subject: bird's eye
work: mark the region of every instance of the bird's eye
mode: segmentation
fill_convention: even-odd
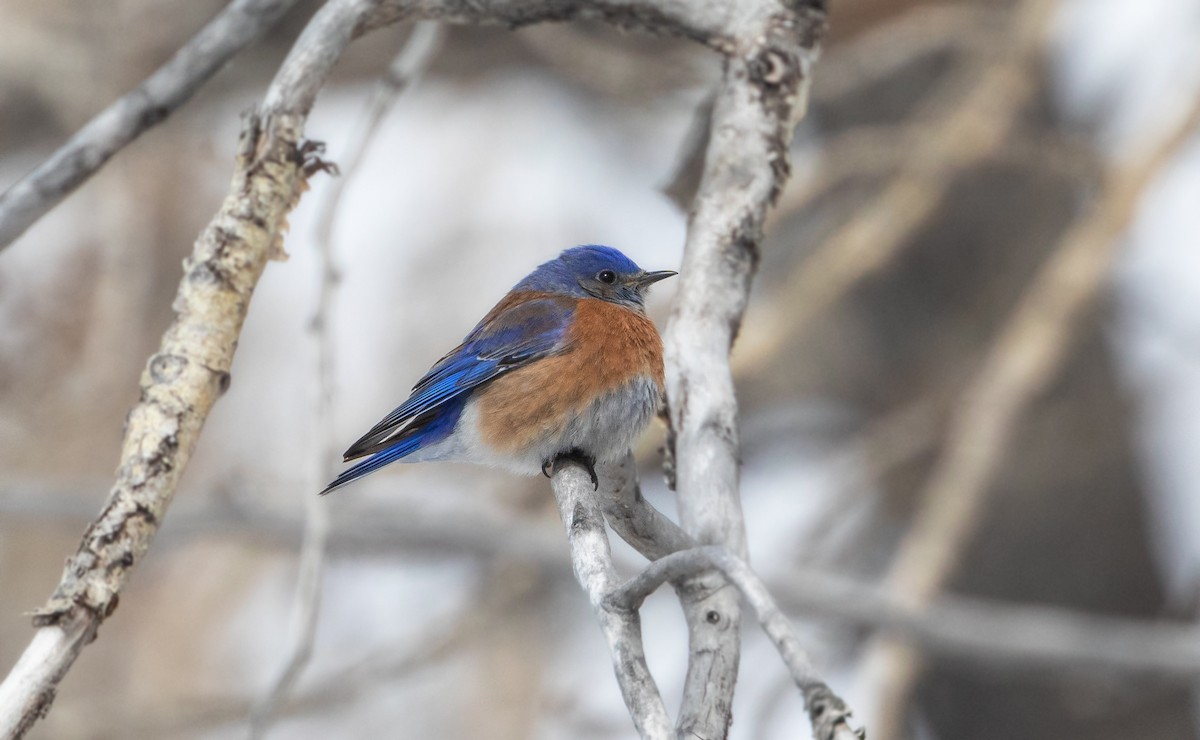
[[[611,284],[615,282],[616,278],[616,273],[611,270],[602,270],[597,275],[597,280],[607,284]]]

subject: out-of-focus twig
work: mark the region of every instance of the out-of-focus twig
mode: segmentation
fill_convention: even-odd
[[[1016,9],[1010,33],[980,64],[983,70],[977,80],[970,72],[952,76],[944,89],[934,93],[934,108],[946,106],[950,112],[932,117],[927,125],[914,130],[914,138],[902,147],[907,154],[900,173],[887,184],[882,193],[859,209],[853,217],[803,261],[790,279],[786,302],[777,310],[765,312],[747,329],[739,347],[738,370],[755,368],[772,356],[782,338],[800,333],[819,315],[845,295],[865,277],[892,261],[944,200],[959,171],[988,158],[1002,144],[1035,87],[1032,78],[1054,0],[1024,0]]]
[[[453,656],[487,633],[487,628],[505,604],[482,598],[469,604],[449,620],[439,620],[414,638],[405,640],[400,644],[382,646],[365,659],[329,673],[315,677],[312,685],[284,698],[276,712],[281,717],[297,717],[331,712],[359,700],[380,686],[395,683],[431,668]],[[211,729],[243,721],[253,707],[250,699],[235,697],[221,697],[202,700],[187,701],[164,707],[154,707],[152,711],[137,711],[128,720],[114,726],[113,732],[105,733],[104,728],[89,724],[88,738],[106,734],[143,737],[169,737]],[[84,712],[94,715],[103,713],[89,706]],[[523,592],[514,588],[511,595],[518,598]]]
[[[563,561],[560,538],[549,527],[514,517],[489,514],[476,508],[452,507],[424,507],[410,502],[399,516],[395,507],[335,511],[328,547],[332,554],[349,557],[413,554],[472,557],[486,560],[502,557],[532,564],[549,573],[569,575],[569,565]],[[290,510],[244,505],[217,504],[179,508],[160,534],[159,546],[168,546],[201,538],[240,539],[251,547],[295,549],[302,540],[304,522]],[[59,523],[74,530],[92,520],[92,511],[84,502],[73,502],[79,493],[73,488],[24,485],[13,491],[0,484],[0,527],[27,527],[33,524]]]
[[[350,143],[342,168],[342,176],[332,181],[317,210],[315,231],[317,242],[323,250],[330,250],[340,205],[345,189],[361,166],[364,157],[375,137],[382,121],[402,93],[422,77],[440,48],[444,37],[444,25],[433,21],[420,21],[414,24],[409,37],[401,50],[394,58],[375,88],[364,110],[356,133],[350,137]],[[338,275],[335,269],[329,279],[336,282]]]
[[[1018,420],[1039,392],[1050,383],[1068,351],[1078,323],[1105,283],[1123,233],[1133,218],[1145,189],[1200,126],[1200,103],[1196,105],[1140,158],[1115,165],[1105,174],[1102,190],[1084,215],[1069,229],[1035,278],[984,360],[982,368],[967,386],[947,428],[945,446],[921,496],[916,516],[888,575],[888,588],[897,602],[916,612],[926,607],[949,580],[984,511],[990,482],[1007,449]],[[912,644],[884,639],[868,653],[867,672],[883,691],[878,735],[886,740],[899,737],[909,699],[922,662]]]
[[[1200,629],[1194,624],[1112,617],[1053,607],[1016,604],[993,600],[940,594],[924,611],[914,612],[900,597],[875,584],[868,584],[817,569],[800,568],[770,583],[772,592],[787,612],[807,619],[828,618],[840,626],[854,625],[878,630],[885,635],[912,641],[928,652],[959,663],[1067,676],[1132,676],[1190,684],[1200,678]]]
[[[910,155],[905,143],[923,136],[927,122],[901,126],[862,126],[849,129],[817,145],[817,162],[812,176],[796,183],[783,192],[772,216],[772,222],[792,217],[822,194],[858,178],[887,175],[904,167]],[[1042,171],[1081,181],[1093,179],[1099,174],[1094,147],[1081,136],[1069,136],[1057,131],[1042,135],[1008,139],[998,144],[995,149],[982,155],[980,162]]]
[[[408,41],[390,66],[382,84],[370,103],[364,117],[364,124],[353,141],[351,158],[341,177],[328,190],[318,215],[316,241],[321,271],[317,308],[312,323],[316,346],[317,410],[317,427],[320,440],[315,457],[316,463],[314,492],[333,476],[338,446],[333,414],[335,378],[333,338],[330,334],[337,288],[340,281],[333,245],[333,226],[345,185],[358,169],[383,117],[401,92],[419,77],[432,59],[442,36],[440,23],[425,21],[416,24]],[[296,603],[299,625],[297,636],[282,671],[266,697],[256,706],[251,716],[251,739],[265,736],[276,709],[296,683],[311,658],[319,616],[326,545],[330,526],[326,501],[308,491],[303,493],[305,505],[305,533],[300,553]]]
[[[92,119],[42,164],[0,195],[0,250],[4,249],[67,195],[84,182],[116,153],[144,132],[162,121],[183,104],[231,58],[273,26],[294,5],[296,0],[235,0],[164,64],[136,88],[120,98]]]
[[[977,53],[985,49],[992,51],[998,44],[1005,43],[1002,32],[1005,22],[1006,9],[994,6],[951,3],[936,5],[920,5],[889,22],[855,37],[848,43],[834,47],[822,61],[822,70],[819,81],[812,90],[814,105],[837,98],[887,79],[916,60],[943,50],[955,50],[965,53]]]

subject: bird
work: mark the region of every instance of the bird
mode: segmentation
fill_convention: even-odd
[[[678,273],[668,270],[647,272],[614,247],[591,244],[566,249],[519,281],[467,335],[461,343],[435,363],[413,388],[410,396],[344,451],[343,462],[361,460],[338,475],[320,494],[324,495],[394,462],[452,461],[484,464],[527,475],[550,474],[552,464],[563,456],[583,463],[597,488],[596,464],[623,456],[657,414],[664,397],[663,343],[656,328],[645,312],[644,300],[649,286]]]

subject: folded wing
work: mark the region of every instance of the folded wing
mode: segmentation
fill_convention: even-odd
[[[564,350],[565,335],[570,323],[576,300],[570,297],[539,294],[519,293],[511,295],[494,308],[472,331],[460,345],[436,363],[414,387],[411,396],[352,445],[343,455],[347,461],[388,450],[394,446],[403,449],[405,440],[423,428],[436,423],[438,410],[449,406],[460,412],[463,403],[450,403],[470,391],[510,371]],[[403,452],[409,455],[416,446]]]

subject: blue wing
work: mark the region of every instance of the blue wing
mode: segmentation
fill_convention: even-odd
[[[523,296],[514,296],[498,304],[468,335],[462,344],[438,361],[414,387],[411,396],[352,445],[343,455],[346,461],[370,455],[374,456],[341,473],[325,492],[349,482],[432,443],[442,440],[452,432],[470,391],[512,370],[561,351],[576,300],[565,296],[550,296],[528,299]]]

